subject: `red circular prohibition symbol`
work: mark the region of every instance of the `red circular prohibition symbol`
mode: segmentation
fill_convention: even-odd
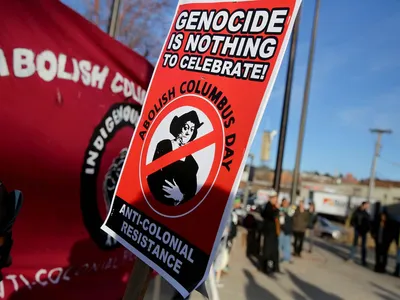
[[[198,207],[209,193],[216,179],[220,169],[223,155],[224,143],[225,138],[222,121],[218,111],[215,106],[206,99],[197,95],[189,94],[174,99],[163,108],[154,120],[150,127],[143,144],[140,156],[139,169],[139,174],[140,184],[144,198],[152,209],[158,214],[165,217],[174,218],[181,217],[191,212]],[[147,180],[147,176],[168,165],[180,159],[212,145],[215,144],[214,160],[206,180],[196,195],[188,201],[178,206],[170,206],[163,204],[154,198],[149,188]],[[212,124],[213,130],[205,135],[199,137],[175,150],[168,153],[146,165],[146,159],[149,149],[150,143],[155,132],[162,120],[171,112],[183,106],[188,106],[196,108],[202,111],[208,118]],[[197,161],[198,165],[201,166],[202,161]]]

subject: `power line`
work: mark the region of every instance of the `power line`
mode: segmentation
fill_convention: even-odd
[[[380,180],[384,180],[390,177],[387,176],[383,173],[378,170],[376,170],[376,174],[378,179]]]
[[[392,166],[400,168],[400,163],[395,162],[388,160],[384,159],[386,158],[379,157],[379,159],[388,164],[392,165]]]

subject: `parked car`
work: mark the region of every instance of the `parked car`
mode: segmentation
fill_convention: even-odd
[[[328,238],[336,240],[340,240],[342,236],[343,236],[345,232],[343,228],[334,224],[327,219],[320,216],[318,216],[317,219],[314,230],[315,235],[324,238]]]

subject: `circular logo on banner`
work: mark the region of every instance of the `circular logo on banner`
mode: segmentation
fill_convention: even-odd
[[[83,220],[86,228],[92,240],[102,249],[107,250],[116,248],[120,245],[113,238],[100,229],[105,219],[105,215],[108,211],[110,207],[112,199],[128,149],[120,146],[129,144],[129,139],[133,133],[140,115],[141,107],[139,104],[126,103],[117,103],[112,105],[94,130],[88,146],[85,153],[80,179],[80,203]],[[115,134],[121,134],[114,140]]]
[[[191,212],[200,205],[214,184],[222,162],[224,145],[224,136],[223,125],[217,110],[208,100],[197,95],[184,95],[173,100],[163,108],[153,122],[147,134],[142,147],[139,165],[139,175],[141,188],[145,199],[149,205],[156,213],[166,217],[174,218],[183,216]]]

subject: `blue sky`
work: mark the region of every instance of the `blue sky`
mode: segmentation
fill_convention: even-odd
[[[381,155],[377,167],[377,177],[400,180],[400,35],[397,30],[400,26],[400,0],[321,0],[320,16],[305,138],[301,166],[302,170],[315,170],[332,173],[350,173],[359,178],[369,177],[376,136],[368,132],[371,127],[390,128],[395,132],[383,137]],[[304,0],[299,37],[284,161],[283,165],[285,169],[292,169],[294,164],[310,38],[315,1]],[[265,113],[251,150],[256,156],[256,165],[260,163],[260,154],[262,130],[279,130],[287,65],[286,55]],[[271,160],[268,165],[275,168],[278,136],[272,144]],[[64,0],[69,5],[82,13],[81,1],[74,0]]]
[[[376,136],[368,132],[371,127],[390,128],[395,132],[391,135],[383,137],[381,156],[377,166],[377,177],[400,180],[400,168],[387,162],[400,162],[400,36],[395,28],[400,28],[400,0],[339,0],[331,1],[321,0],[319,24],[307,122],[301,166],[302,170],[317,170],[321,172],[353,173],[357,177],[368,177],[370,170]],[[300,28],[300,32],[292,95],[285,155],[283,165],[285,169],[292,169],[294,165],[310,38],[315,2],[305,0]],[[282,66],[256,139],[252,147],[254,154],[259,158],[262,129],[279,129],[287,65],[286,61]],[[273,143],[270,166],[274,167],[278,140]]]

